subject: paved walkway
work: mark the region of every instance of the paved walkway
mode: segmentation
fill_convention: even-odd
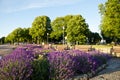
[[[97,74],[96,76],[90,79],[91,80],[120,80],[120,58],[114,58],[110,60],[109,60],[107,64],[109,65],[106,67],[107,68]]]

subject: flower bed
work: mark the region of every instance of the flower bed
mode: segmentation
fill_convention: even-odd
[[[23,80],[39,80],[37,79],[44,80],[56,80],[69,79],[82,74],[86,74],[91,72],[95,72],[98,68],[104,64],[110,59],[110,55],[102,53],[98,51],[93,51],[88,53],[80,51],[81,50],[74,50],[56,51],[52,49],[43,49],[43,48],[39,46],[27,45],[28,46],[20,47],[16,48],[12,53],[6,56],[1,59],[0,60],[0,78],[3,80],[9,79],[10,80],[18,80],[16,79]]]

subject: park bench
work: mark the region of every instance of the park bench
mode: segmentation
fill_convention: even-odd
[[[114,56],[117,56],[118,53],[120,56],[120,45],[119,47],[117,46],[113,46],[115,47],[111,46],[113,47],[110,49],[110,54]]]
[[[76,49],[87,52],[90,51],[94,50],[94,47],[93,49],[91,45],[76,45],[75,48]]]
[[[57,46],[57,50],[61,51],[66,50],[68,50],[67,45],[57,45],[56,48]]]
[[[75,49],[80,50],[86,52],[94,50],[94,47],[93,49],[91,45],[76,45],[72,46],[64,45],[52,45],[53,48],[59,51],[68,50]]]

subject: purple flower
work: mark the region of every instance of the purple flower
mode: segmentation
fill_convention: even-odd
[[[14,50],[13,53],[10,54],[4,57],[0,60],[0,78],[3,80],[18,80],[16,79],[23,80],[29,80],[33,70],[32,68],[32,64],[31,64],[33,60],[34,56],[33,56],[32,52],[27,51],[23,48],[18,48]]]

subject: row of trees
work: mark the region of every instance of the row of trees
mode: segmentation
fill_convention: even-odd
[[[59,42],[66,41],[64,42],[75,43],[73,44],[77,43],[81,44],[88,43],[94,43],[92,42],[96,43],[99,42],[101,38],[100,37],[98,33],[92,33],[89,29],[89,27],[87,23],[86,23],[84,18],[80,15],[69,15],[62,17],[58,17],[54,20],[51,22],[50,18],[47,16],[40,16],[36,17],[32,24],[33,25],[29,28],[20,28],[20,27],[11,32],[6,38],[6,42],[14,43],[15,42],[33,42],[35,43],[48,42],[49,39],[49,42],[55,42],[53,43]]]
[[[101,38],[100,37],[98,33],[94,33],[90,31],[87,23],[86,23],[84,18],[80,15],[69,15],[62,17],[58,17],[54,20],[51,22],[50,18],[46,16],[40,16],[36,17],[32,24],[32,27],[28,28],[18,28],[16,29],[12,32],[5,38],[6,42],[10,42],[13,43],[17,41],[18,42],[33,42],[38,43],[43,42],[47,42],[48,39],[52,41],[50,42],[61,42],[62,40],[66,40],[67,42],[74,43],[78,43],[83,44],[87,42],[92,43],[94,42],[95,43],[99,42]],[[120,42],[120,0],[107,0],[104,4],[100,4],[99,7],[100,12],[102,20],[101,21],[100,27],[101,31],[102,38],[108,43],[112,42],[112,41],[116,42]],[[1,37],[0,41],[3,42],[4,38],[2,39]]]
[[[29,34],[30,28],[19,28],[21,27],[18,28],[14,30],[9,34],[8,35],[5,39],[5,42],[8,43],[12,43],[19,42],[17,43],[22,42],[31,42],[32,36]]]

